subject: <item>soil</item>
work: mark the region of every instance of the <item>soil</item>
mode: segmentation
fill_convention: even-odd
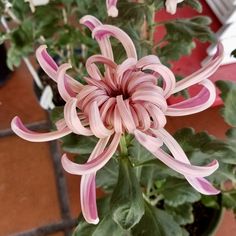
[[[218,221],[220,217],[221,213],[221,211],[216,209],[207,207],[205,206],[200,202],[197,202],[193,204],[193,206],[194,222],[185,226],[185,229],[189,232],[190,236],[208,236],[211,234],[211,230],[213,230],[215,225]]]

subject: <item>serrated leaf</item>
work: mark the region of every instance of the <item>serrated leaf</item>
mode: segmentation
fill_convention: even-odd
[[[71,134],[62,138],[62,147],[64,151],[76,154],[90,154],[94,148],[98,140],[93,136],[89,137],[81,136],[75,134]]]
[[[174,236],[172,235],[178,236],[182,236],[182,230],[180,226],[176,223],[171,215],[164,211],[152,206],[147,203],[145,205],[145,213],[141,220],[132,230],[132,234],[135,236],[149,236],[153,235],[158,236]]]
[[[222,109],[222,113],[225,120],[228,124],[235,127],[236,125],[236,102],[235,104],[236,98],[236,83],[234,83],[230,81],[221,81],[223,80],[215,82],[217,86],[221,91],[221,98],[223,99],[224,103],[224,108]]]
[[[200,193],[199,193],[185,180],[178,179],[174,178],[168,178],[162,188],[158,189],[158,193],[163,195],[165,200],[165,204],[171,206],[175,207],[181,205],[185,203],[193,203],[199,201],[201,197]]]
[[[227,208],[228,209],[233,210],[236,214],[236,190],[232,191],[227,193],[228,192],[224,192],[222,195],[222,200],[223,206]]]
[[[144,213],[144,203],[141,190],[133,168],[131,165],[129,160],[125,158],[121,158],[119,164],[119,175],[117,184],[113,192],[111,199],[111,207],[112,217],[115,222],[123,228],[127,230],[131,228],[139,222]]]
[[[193,208],[191,204],[182,204],[184,205],[179,205],[176,207],[169,206],[167,205],[166,204],[165,209],[171,216],[172,214],[173,219],[180,225],[184,225],[193,223],[194,219],[193,212]]]
[[[185,5],[187,5],[191,7],[200,13],[202,12],[202,7],[201,3],[197,0],[186,0],[182,3]]]
[[[218,196],[212,196],[202,195],[201,200],[201,202],[204,206],[216,209],[220,209],[219,200]]]
[[[97,172],[96,179],[96,185],[99,189],[100,186],[105,192],[110,192],[113,190],[117,183],[119,171],[119,167],[117,161],[115,158],[111,158],[109,162],[101,169]]]
[[[131,236],[128,231],[123,230],[123,229],[116,224],[112,219],[111,215],[110,214],[109,207],[110,197],[106,197],[106,198],[99,199],[97,202],[98,209],[100,220],[99,224],[97,225],[90,224],[85,221],[82,216],[82,214],[79,218],[79,223],[73,233],[73,236],[118,236],[116,235],[123,236]]]

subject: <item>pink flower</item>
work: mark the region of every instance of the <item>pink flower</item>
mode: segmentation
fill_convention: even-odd
[[[175,14],[176,12],[177,4],[182,2],[185,0],[166,0],[165,4],[166,6],[166,11],[170,13],[171,14]]]
[[[92,56],[87,60],[86,65],[88,76],[84,78],[87,84],[83,85],[76,81],[65,73],[71,66],[65,63],[59,67],[48,54],[45,46],[41,46],[37,49],[36,56],[42,68],[57,83],[60,94],[66,103],[64,110],[64,119],[57,122],[57,130],[49,133],[35,133],[26,128],[18,117],[13,118],[11,126],[14,132],[20,137],[29,141],[36,142],[55,140],[71,133],[87,136],[95,135],[99,140],[86,164],[77,164],[69,160],[65,153],[61,160],[64,169],[71,174],[82,175],[81,184],[81,200],[82,212],[87,222],[95,224],[99,221],[97,213],[96,200],[96,187],[95,180],[96,172],[108,162],[117,149],[121,136],[127,133],[133,134],[140,144],[153,154],[157,158],[174,170],[184,175],[188,182],[199,192],[209,195],[220,193],[204,177],[209,176],[219,167],[216,160],[206,166],[197,166],[191,165],[187,157],[180,146],[164,128],[166,121],[166,116],[180,116],[193,114],[202,111],[211,106],[215,99],[215,88],[212,82],[207,78],[215,72],[220,65],[223,55],[223,49],[221,44],[218,45],[218,52],[207,65],[191,75],[176,83],[174,74],[166,66],[162,65],[157,56],[149,55],[138,60],[134,44],[128,35],[120,29],[111,25],[104,25],[92,16],[85,16],[79,21],[92,31],[92,35],[97,41],[101,50],[101,54]],[[172,94],[194,85],[199,84],[203,87],[198,94],[191,98],[173,105],[168,105],[166,100]],[[114,62],[114,57],[109,37],[117,38],[123,46],[128,58],[122,63],[118,65]],[[164,143],[173,155],[171,156],[164,152],[161,148]],[[104,65],[104,72],[99,71],[98,63]],[[162,81],[163,86],[158,86],[156,81]]]
[[[106,4],[107,10],[108,15],[112,17],[117,17],[118,15],[118,11],[117,6],[116,8],[117,2],[119,0],[106,0]]]

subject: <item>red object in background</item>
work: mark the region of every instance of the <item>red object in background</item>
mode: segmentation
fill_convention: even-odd
[[[172,66],[174,73],[182,76],[186,76],[191,74],[201,68],[201,62],[208,56],[206,50],[210,43],[201,43],[196,40],[196,48],[192,51],[191,55],[184,56],[178,61],[173,63]],[[212,20],[211,28],[215,33],[221,26],[221,24],[205,1],[201,0],[202,5],[203,9],[202,13],[199,13],[189,7],[178,8],[176,14],[172,15],[163,10],[157,13],[155,17],[155,21],[159,22],[171,19],[182,18],[188,18],[199,15],[209,16]],[[236,81],[236,63],[234,64],[224,65],[219,68],[210,78],[214,82],[218,80],[225,80]],[[165,34],[165,28],[158,27],[154,37],[157,43]],[[168,101],[171,105],[184,99],[179,96],[177,97],[172,96]],[[191,95],[196,94],[199,90],[200,86],[192,86],[189,91]],[[219,95],[219,91],[217,89],[217,97],[215,102],[213,106],[221,105],[222,101]]]

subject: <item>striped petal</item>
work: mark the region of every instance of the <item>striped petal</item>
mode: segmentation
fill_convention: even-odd
[[[96,184],[95,180],[96,176],[96,172],[89,174],[81,176],[80,191],[81,207],[82,213],[84,217],[87,222],[93,224],[97,224],[99,221],[97,210],[96,199]],[[93,160],[95,158],[103,152],[110,138],[110,137],[104,139],[100,139],[95,147],[88,160],[89,161]]]
[[[154,145],[153,139],[154,138],[149,135],[143,133],[136,130],[134,133],[135,137],[139,142],[142,146],[143,146],[161,161],[168,166],[177,172],[182,174],[185,175],[196,177],[203,177],[208,176],[214,172],[218,167],[219,165],[217,161],[213,161],[208,165],[203,167],[191,165],[191,164],[184,163],[180,161],[174,159],[169,155],[162,150],[160,149],[158,144]]]
[[[106,36],[112,36],[119,40],[123,46],[126,52],[128,59],[129,57],[134,58],[137,60],[137,55],[135,47],[130,37],[122,30],[117,27],[110,25],[102,25],[97,27],[93,30],[92,35],[93,37],[101,39],[105,37]]]
[[[218,68],[220,65],[223,59],[224,55],[224,49],[222,44],[220,43],[218,43],[217,52],[210,62],[203,67],[199,70],[190,75],[185,78],[181,80],[176,83],[176,86],[173,92],[174,93],[178,92],[195,84],[199,83],[204,80],[211,76]]]
[[[26,127],[24,125],[20,119],[19,117],[14,117],[12,121],[11,122],[11,129],[21,138],[31,142],[43,142],[55,140],[63,137],[73,132],[68,128],[67,127],[60,130],[50,132],[46,133],[40,133],[34,132],[30,130]]]
[[[191,98],[176,104],[170,105],[167,109],[165,113],[165,115],[172,116],[181,116],[194,114],[202,111],[208,108],[214,103],[216,96],[216,90],[214,85],[210,80],[206,79],[200,83],[203,87],[199,93],[195,96]]]
[[[64,115],[65,121],[68,127],[75,133],[80,135],[89,136],[93,135],[92,131],[88,128],[84,127],[78,116],[76,108],[77,108],[77,99],[73,98],[66,103],[66,104],[64,108]]]
[[[160,129],[155,131],[155,134],[162,139],[168,148],[171,152],[175,159],[184,162],[182,163],[190,164],[190,162],[187,157],[186,155],[180,146],[176,141],[167,131],[163,129]],[[190,175],[185,175],[185,177],[190,184],[198,191],[203,194],[208,195],[214,195],[219,193],[220,191],[213,187],[211,183],[205,179],[200,177],[193,177]]]
[[[113,138],[109,146],[101,154],[97,156],[92,160],[84,164],[77,164],[73,162],[67,158],[66,154],[63,155],[61,161],[63,167],[68,173],[76,175],[81,175],[94,173],[100,169],[108,162],[115,152],[118,146],[121,136],[121,134],[120,133],[116,133]]]

